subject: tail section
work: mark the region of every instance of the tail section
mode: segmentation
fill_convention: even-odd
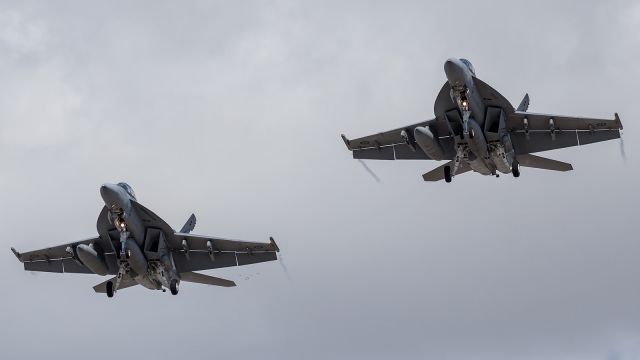
[[[197,283],[209,285],[219,286],[226,287],[234,287],[236,286],[235,282],[228,280],[207,275],[199,273],[193,272],[185,272],[180,274],[181,281]]]
[[[93,287],[93,288],[96,293],[107,293],[107,283],[111,282],[112,284],[116,284],[118,278],[114,277],[97,285]],[[121,280],[120,282],[117,290],[119,290],[137,285],[139,284],[133,279],[127,276],[124,276]]]
[[[524,154],[522,155],[517,155],[516,157],[518,162],[520,166],[549,170],[566,172],[574,169],[571,164],[551,159],[541,157],[529,154]]]
[[[437,181],[444,180],[446,176],[445,172],[445,168],[448,167],[450,172],[454,171],[453,170],[454,164],[453,160],[446,163],[422,175],[425,182],[426,181],[434,182]],[[470,171],[471,169],[468,164],[463,162],[458,168],[455,174],[449,173],[453,176],[459,175],[466,172]]]

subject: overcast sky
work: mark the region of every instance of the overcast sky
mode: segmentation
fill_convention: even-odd
[[[3,1],[0,7],[0,210],[3,286],[0,298],[0,340],[3,358],[73,358],[240,359],[640,359],[640,239],[638,235],[639,128],[638,85],[640,78],[640,5],[637,1],[561,2],[555,0],[518,2],[300,1],[64,2]],[[517,105],[526,91],[531,95],[530,111],[609,118],[618,111],[623,122],[627,161],[623,162],[619,140],[550,152],[543,156],[573,163],[575,170],[565,174],[523,168],[520,179],[464,174],[451,183],[424,183],[420,175],[440,164],[426,161],[366,162],[382,181],[377,183],[344,147],[339,133],[355,137],[433,118],[433,102],[445,79],[442,63],[449,57],[467,57],[480,77]],[[289,276],[277,262],[206,272],[238,282],[232,290],[184,283],[178,297],[137,287],[122,291],[110,300],[90,288],[105,279],[95,275],[28,273],[12,255],[9,246],[25,251],[95,236],[95,222],[102,205],[98,190],[101,182],[130,182],[141,202],[178,229],[193,211],[199,218],[195,233],[261,241],[276,237]]]

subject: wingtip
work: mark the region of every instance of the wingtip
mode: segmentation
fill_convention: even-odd
[[[278,246],[273,237],[270,237],[270,245],[276,252],[280,252],[280,250]]]
[[[618,113],[616,113],[618,112],[614,113],[614,116],[616,121],[618,125],[620,130],[623,130],[623,126],[619,117]]]
[[[341,137],[345,144],[348,150],[352,150],[350,144],[350,140],[343,134],[341,134]]]
[[[24,262],[22,260],[21,254],[13,247],[11,247],[11,250],[20,262]]]

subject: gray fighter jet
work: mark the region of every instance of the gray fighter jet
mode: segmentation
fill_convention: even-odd
[[[177,294],[180,281],[190,282],[227,287],[235,286],[235,282],[198,273],[194,271],[244,265],[276,260],[279,249],[272,237],[269,243],[248,242],[189,234],[196,225],[195,214],[191,216],[178,233],[158,216],[138,202],[132,188],[126,183],[101,185],[100,194],[105,204],[97,220],[98,237],[44,249],[21,253],[12,248],[15,255],[24,265],[24,270],[63,273],[83,273],[116,276],[94,287],[95,291],[112,297],[117,290],[140,284],[149,289],[165,291],[167,287],[173,295]]]
[[[344,141],[355,159],[404,160],[449,160],[445,164],[423,175],[424,181],[438,181],[443,179],[448,183],[455,176],[472,170],[481,174],[499,176],[498,172],[506,174],[511,172],[515,178],[520,175],[520,166],[559,171],[573,170],[571,164],[532,155],[537,152],[604,141],[619,138],[623,126],[617,114],[610,120],[532,113],[528,112],[529,98],[528,93],[516,109],[498,92],[477,77],[471,63],[465,59],[447,59],[444,68],[447,80],[437,96],[434,107],[435,118],[415,124],[351,140],[342,135]]]

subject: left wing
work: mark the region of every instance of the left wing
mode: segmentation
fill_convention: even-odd
[[[624,128],[616,112],[614,119],[597,119],[522,112],[513,112],[509,117],[507,126],[511,134],[511,141],[517,154],[525,154],[567,147],[582,145],[615,139],[620,137],[620,131]]]
[[[415,142],[414,135],[414,131],[416,127],[421,127],[428,126],[433,129],[438,129],[439,126],[435,118],[430,120],[375,134],[354,139],[348,139],[345,135],[341,135],[348,149],[353,152],[353,159],[360,159],[393,160],[408,160],[421,159],[428,160],[430,159]],[[446,134],[448,136],[438,137],[442,144],[445,151],[450,147],[445,142],[454,140]]]
[[[263,243],[234,240],[181,233],[175,233],[174,237],[177,242],[181,243],[182,249],[172,251],[176,268],[180,273],[226,267],[239,266],[250,264],[277,260],[277,253],[279,249],[272,237],[269,243]]]
[[[57,246],[21,253],[12,248],[11,249],[14,254],[24,265],[24,269],[28,271],[34,271],[64,273],[82,273],[93,274],[93,272],[83,265],[81,261],[77,258],[76,250],[75,249],[77,245],[82,244],[88,245],[94,242],[98,244],[102,241],[100,237],[93,238]],[[115,274],[117,271],[116,259],[114,253],[104,253],[105,259],[110,274]]]

